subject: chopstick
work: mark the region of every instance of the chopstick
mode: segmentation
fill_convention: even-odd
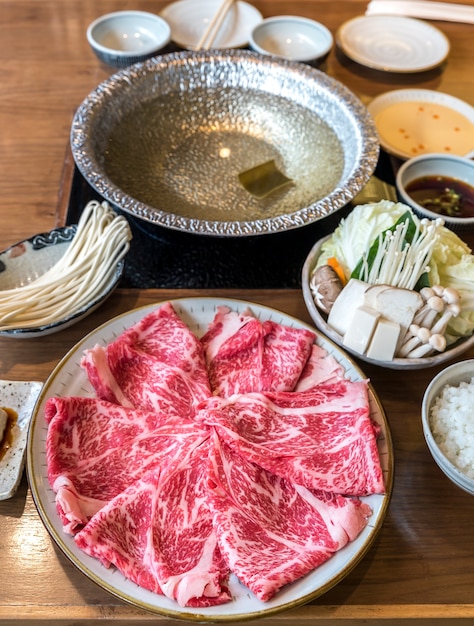
[[[395,15],[433,20],[452,21],[462,23],[469,23],[474,24],[474,7],[469,5],[464,5],[438,1],[434,2],[429,0],[370,0],[366,10],[366,15]]]
[[[224,20],[232,6],[235,0],[223,0],[223,1],[204,33],[197,45],[196,50],[208,50],[212,45],[222,25]]]

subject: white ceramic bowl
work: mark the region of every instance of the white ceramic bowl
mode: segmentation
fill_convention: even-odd
[[[76,225],[55,228],[49,232],[36,235],[12,246],[0,253],[0,291],[25,286],[38,278],[57,263],[66,252],[73,239],[76,232]],[[118,285],[124,269],[124,260],[118,263],[115,271],[106,285],[99,293],[95,293],[92,300],[78,310],[72,310],[65,317],[52,321],[47,324],[21,328],[13,328],[0,331],[0,336],[22,339],[51,334],[63,330],[84,318],[91,313],[107,299]]]
[[[308,62],[320,62],[327,56],[333,46],[333,38],[331,32],[322,24],[313,20],[302,17],[287,15],[289,16],[278,16],[265,19],[251,31],[249,44],[253,50],[262,54],[277,56],[291,61]]]
[[[314,301],[310,286],[310,279],[313,270],[321,253],[321,247],[329,236],[316,242],[306,258],[302,271],[302,287],[305,304],[312,319],[317,328],[338,345],[358,359],[372,364],[390,369],[422,369],[436,366],[456,358],[469,349],[474,343],[474,335],[460,340],[451,347],[443,352],[420,358],[394,358],[390,361],[381,361],[375,360],[352,350],[343,344],[343,337],[327,324],[326,318],[317,307]]]
[[[91,23],[87,30],[87,40],[98,58],[106,64],[116,67],[126,67],[134,63],[142,61],[156,54],[166,46],[171,41],[171,30],[169,24],[162,18],[149,12],[139,11],[118,11],[101,16]]]
[[[442,450],[433,433],[431,416],[432,408],[436,400],[441,394],[446,385],[457,387],[463,382],[469,383],[474,376],[474,360],[471,359],[458,362],[446,368],[437,374],[426,389],[422,403],[422,421],[424,436],[428,447],[436,463],[448,478],[459,487],[469,493],[474,495],[474,479],[470,477],[455,464],[453,456],[453,461],[447,458],[446,454]]]
[[[455,231],[474,229],[474,215],[463,217],[441,215],[424,207],[416,202],[407,190],[407,184],[424,177],[443,176],[461,181],[472,188],[472,195],[474,199],[474,161],[465,157],[438,153],[416,156],[403,163],[397,173],[396,180],[397,193],[401,201],[411,207],[418,216],[433,219],[443,217],[446,226]]]

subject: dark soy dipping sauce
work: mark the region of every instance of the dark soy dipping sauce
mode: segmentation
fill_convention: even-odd
[[[7,414],[7,421],[5,431],[3,437],[0,441],[0,460],[4,457],[12,445],[13,441],[15,424],[17,423],[18,415],[12,408],[2,407]]]
[[[474,217],[474,187],[463,181],[453,178],[445,176],[426,176],[415,179],[406,185],[406,192],[420,205],[433,212],[451,217]]]

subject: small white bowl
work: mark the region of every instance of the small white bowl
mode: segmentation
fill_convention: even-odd
[[[265,19],[251,31],[249,44],[253,50],[262,54],[275,56],[292,61],[305,62],[321,62],[329,53],[333,45],[333,38],[331,32],[322,24],[313,20],[302,17],[287,15],[289,16],[278,16]]]
[[[25,286],[38,278],[57,263],[66,252],[75,235],[77,226],[72,225],[54,229],[48,232],[35,235],[12,246],[0,253],[0,290],[12,289]],[[112,276],[100,293],[96,293],[91,301],[78,310],[72,310],[64,318],[55,320],[47,324],[30,327],[8,329],[0,331],[0,336],[22,339],[52,334],[68,327],[83,319],[101,305],[111,294],[118,285],[124,270],[124,259],[118,263]]]
[[[166,46],[171,41],[171,30],[169,24],[162,18],[149,12],[139,11],[118,11],[101,16],[91,23],[87,30],[87,40],[98,58],[106,64],[116,67],[126,67],[134,63],[142,61],[156,54]]]
[[[469,493],[474,495],[474,479],[469,477],[464,471],[445,455],[433,434],[431,416],[432,408],[436,400],[441,394],[446,385],[457,387],[463,382],[470,383],[474,375],[474,360],[465,360],[451,365],[440,372],[436,375],[427,388],[424,394],[422,402],[422,423],[425,440],[434,460],[439,467],[450,480],[459,487]]]
[[[421,369],[437,366],[445,362],[455,359],[474,345],[474,335],[459,340],[443,352],[420,358],[406,358],[396,357],[389,361],[379,361],[357,352],[344,345],[342,336],[327,324],[327,319],[316,306],[310,286],[312,272],[316,265],[321,252],[322,245],[330,237],[328,236],[316,242],[305,260],[302,271],[302,288],[304,300],[308,311],[316,327],[341,348],[359,359],[371,364],[390,369],[404,369],[408,370]]]
[[[402,202],[410,206],[419,217],[433,219],[440,217],[444,219],[446,227],[454,231],[470,230],[474,228],[474,215],[470,217],[460,217],[444,215],[430,210],[417,203],[407,190],[407,186],[415,180],[425,177],[441,176],[456,179],[472,188],[472,197],[474,197],[474,161],[461,156],[434,153],[417,156],[404,162],[397,172],[396,183],[397,194]]]

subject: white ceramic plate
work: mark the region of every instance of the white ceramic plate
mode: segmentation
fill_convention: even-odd
[[[474,345],[474,335],[458,342],[452,347],[443,352],[421,358],[395,358],[390,361],[378,361],[344,347],[345,350],[359,359],[371,364],[390,369],[403,369],[412,370],[433,367],[454,359],[458,357]],[[323,244],[330,236],[330,235],[316,242],[307,257],[303,266],[302,275],[302,287],[305,303],[309,313],[317,328],[322,331],[325,335],[338,345],[343,347],[343,337],[327,324],[326,317],[321,314],[314,301],[310,286],[310,279],[313,270],[321,253],[321,248]]]
[[[0,500],[8,499],[14,495],[19,485],[24,467],[28,430],[34,407],[42,387],[42,383],[38,382],[0,380],[0,407],[11,410],[16,416],[16,423],[13,429],[13,437],[11,445],[4,456],[0,460]]]
[[[437,67],[445,60],[449,53],[450,47],[449,41],[441,31],[426,22],[413,18],[394,16],[360,16],[352,19],[344,23],[337,31],[336,40],[339,46],[348,57],[360,64],[381,71],[401,73],[408,73],[425,71]]]
[[[16,243],[0,253],[0,290],[10,289],[27,285],[42,275],[60,260],[73,240],[76,230],[76,225],[55,228],[51,231],[35,235],[23,241]],[[19,338],[28,338],[51,334],[64,329],[79,321],[94,311],[113,291],[117,286],[123,273],[124,264],[123,260],[118,263],[116,270],[106,286],[90,303],[78,310],[72,310],[65,318],[31,328],[18,328],[6,330],[0,330],[0,336]]]
[[[391,495],[393,475],[393,453],[389,428],[383,409],[373,390],[369,387],[371,417],[381,425],[379,449],[387,490],[386,495],[373,495],[362,499],[371,506],[373,513],[368,525],[356,540],[346,546],[320,567],[298,581],[285,587],[267,603],[261,602],[232,575],[230,585],[233,601],[214,607],[198,609],[180,607],[171,600],[143,589],[126,579],[113,568],[107,569],[77,548],[71,537],[64,534],[55,506],[55,496],[48,483],[45,450],[47,427],[44,417],[44,404],[51,396],[94,395],[79,362],[84,350],[92,347],[97,343],[105,345],[157,306],[157,304],[134,310],[119,316],[104,324],[84,338],[65,356],[52,373],[45,385],[33,417],[28,444],[28,472],[32,494],[43,522],[62,551],[82,572],[99,585],[123,600],[153,612],[192,621],[237,621],[265,616],[303,604],[329,590],[353,569],[367,552],[383,522]],[[217,307],[224,304],[239,312],[250,306],[253,312],[262,320],[269,319],[294,327],[311,328],[297,320],[275,310],[246,302],[224,299],[202,298],[172,300],[175,310],[196,335],[201,336],[214,317]],[[331,342],[320,336],[318,342],[344,366],[348,377],[354,380],[366,379],[362,372]]]
[[[171,29],[171,38],[179,46],[186,49],[194,50],[212,19],[221,5],[222,0],[179,0],[163,8],[160,14],[168,23]],[[243,1],[238,1],[233,5],[225,18],[212,46],[214,48],[238,48],[246,46],[249,41],[250,32],[263,18],[260,12],[253,6]]]
[[[446,153],[469,157],[474,157],[474,108],[466,102],[445,93],[422,89],[401,89],[385,93],[373,99],[368,105],[368,109],[374,119],[379,137],[380,144],[388,152],[402,159],[410,158],[427,153]]]

